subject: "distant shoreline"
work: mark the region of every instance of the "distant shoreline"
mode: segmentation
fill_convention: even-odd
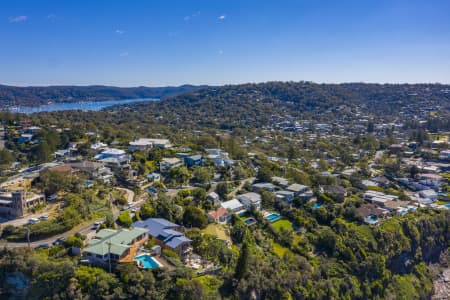
[[[59,102],[48,104],[32,106],[5,107],[2,109],[14,113],[18,113],[29,114],[43,112],[50,112],[68,110],[74,110],[97,111],[107,107],[118,105],[133,103],[152,101],[159,101],[159,98],[137,98],[135,99],[111,100],[90,101],[68,102]]]

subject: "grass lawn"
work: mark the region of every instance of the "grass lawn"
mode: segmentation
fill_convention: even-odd
[[[278,256],[281,258],[282,257],[287,253],[291,253],[292,254],[291,250],[287,248],[282,246],[279,244],[275,242],[272,242],[273,252]]]
[[[231,244],[231,240],[229,236],[225,230],[224,226],[219,224],[209,224],[206,228],[202,230],[202,232],[208,234],[216,236],[220,239],[229,241]]]
[[[290,221],[283,219],[276,221],[270,225],[273,226],[276,230],[280,230],[282,228],[287,229],[285,230],[292,231],[293,229],[293,227]]]

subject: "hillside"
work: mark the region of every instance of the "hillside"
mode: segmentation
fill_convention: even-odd
[[[443,121],[448,120],[447,116],[450,109],[450,86],[434,84],[388,84],[384,85],[376,84],[351,83],[345,84],[318,84],[307,82],[269,82],[257,84],[232,85],[203,89],[167,98],[163,101],[151,103],[138,103],[127,106],[132,111],[139,112],[146,111],[146,117],[151,116],[161,118],[168,125],[178,125],[207,126],[225,129],[244,127],[259,127],[271,121],[276,116],[292,116],[296,118],[305,118],[325,122],[331,119],[335,121],[351,119],[359,115],[371,118],[382,117],[389,121],[395,121],[400,115],[421,115],[426,116],[433,110],[439,110]],[[113,110],[122,110],[121,106],[108,109]]]
[[[59,86],[37,87],[20,87],[0,85],[0,107],[13,106],[35,106],[45,104],[49,102],[69,102],[114,100],[140,98],[163,98],[176,95],[187,92],[197,90],[206,86],[183,85],[176,87],[135,87],[125,88],[109,86]]]

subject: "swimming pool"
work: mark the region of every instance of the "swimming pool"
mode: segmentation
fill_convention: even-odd
[[[280,219],[280,215],[276,213],[272,213],[270,214],[266,216],[265,215],[265,219],[266,219],[271,222],[274,222]]]
[[[154,258],[151,255],[145,254],[134,258],[134,260],[138,262],[138,264],[144,268],[144,269],[148,269],[157,268],[161,266],[161,264]]]
[[[322,204],[315,203],[312,207],[314,209],[318,209],[322,207]]]
[[[248,218],[243,222],[247,225],[251,225],[257,222],[256,221],[254,218]]]

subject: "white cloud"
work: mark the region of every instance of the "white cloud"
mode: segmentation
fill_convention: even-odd
[[[121,35],[125,33],[127,31],[120,29],[116,29],[115,32],[116,34]]]
[[[9,22],[12,23],[16,23],[23,22],[27,21],[28,17],[23,15],[21,16],[13,16],[9,17]]]
[[[185,16],[183,19],[184,21],[188,21],[199,16],[200,16],[200,11],[197,11],[197,12],[190,15]]]
[[[222,20],[221,21],[226,19],[226,15],[220,15],[218,18],[218,20]]]
[[[120,53],[119,56],[121,57],[125,57],[129,55],[129,53],[125,51],[125,52]]]

